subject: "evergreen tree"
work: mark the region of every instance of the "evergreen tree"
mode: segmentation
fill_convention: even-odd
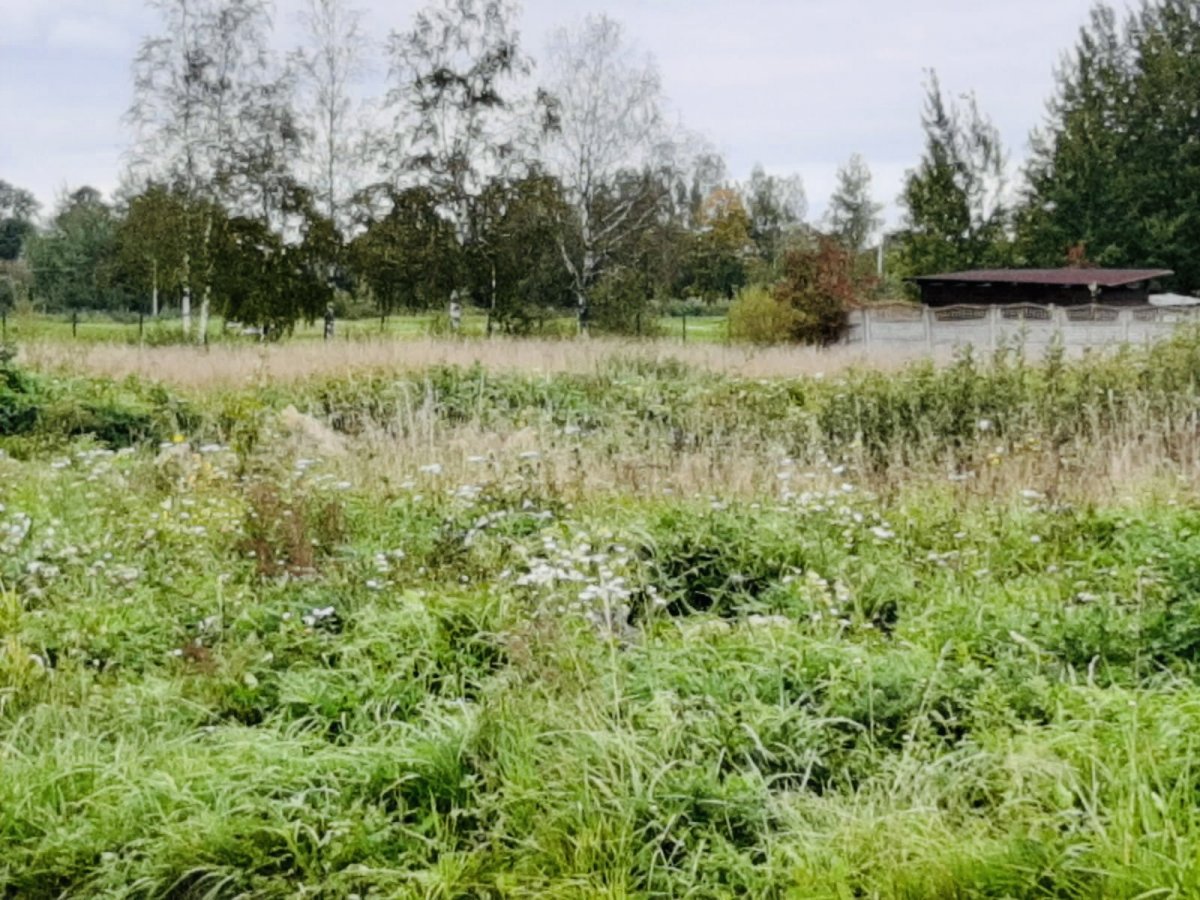
[[[899,236],[898,255],[904,275],[918,275],[1004,264],[1007,260],[1006,211],[1001,200],[1004,186],[1005,160],[997,128],[981,114],[973,95],[966,97],[964,106],[946,102],[935,73],[929,78],[923,124],[927,144],[919,167],[908,173],[901,199],[906,212],[905,231]]]
[[[1177,286],[1188,291],[1200,288],[1200,141],[1197,124],[1200,107],[1200,7],[1192,0],[1147,0],[1121,25],[1111,6],[1097,5],[1070,55],[1059,69],[1057,91],[1049,105],[1047,121],[1035,138],[1018,224],[1021,260],[1034,265],[1061,265],[1070,247],[1086,246],[1088,259],[1103,265],[1174,268]]]

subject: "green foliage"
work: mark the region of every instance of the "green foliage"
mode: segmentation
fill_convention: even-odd
[[[384,316],[400,310],[425,310],[437,308],[447,302],[457,283],[459,267],[459,250],[453,228],[438,212],[436,196],[425,188],[411,188],[389,197],[391,208],[385,217],[369,224],[365,231],[349,247],[350,258],[357,274],[374,295],[379,313]]]
[[[36,231],[33,221],[39,205],[34,197],[30,192],[0,180],[0,263],[15,261],[21,257],[26,243]]]
[[[1004,186],[1005,157],[996,127],[980,113],[973,95],[967,98],[965,109],[945,101],[936,74],[930,76],[922,121],[927,145],[918,168],[908,173],[901,200],[905,210],[904,230],[896,237],[903,274],[911,276],[1003,265],[1008,257],[1006,226],[1008,214],[1001,200]]]
[[[685,267],[681,277],[685,293],[708,300],[730,300],[747,281],[746,261],[747,249],[752,246],[750,235],[750,217],[740,197],[732,189],[722,188],[714,191],[705,199],[698,216],[699,231],[691,236]]]
[[[840,341],[847,327],[849,307],[861,299],[866,289],[857,282],[853,255],[830,238],[821,237],[814,248],[796,247],[785,252],[780,265],[781,277],[772,290],[772,295],[777,303],[791,312],[791,326],[788,336],[794,341],[825,346]]]
[[[115,280],[112,263],[115,246],[115,219],[112,211],[95,189],[85,187],[75,191],[63,200],[48,231],[31,240],[27,252],[34,276],[34,293],[48,308],[54,310],[123,308],[126,304],[126,298]]]
[[[8,753],[0,791],[0,890],[19,896],[190,893],[376,895],[577,896],[579,892],[682,896],[1137,896],[1167,884],[1195,893],[1194,734],[1200,722],[1196,595],[1200,577],[1200,518],[1186,486],[1171,497],[1084,503],[982,483],[998,444],[1014,454],[1034,436],[1076,448],[1135,430],[1144,447],[1154,420],[1173,441],[1192,427],[1200,360],[1194,335],[1149,352],[1038,367],[1016,358],[831,378],[766,381],[697,375],[676,364],[621,364],[589,376],[542,377],[446,369],[194,397],[202,415],[155,389],[19,373],[55,404],[178,412],[191,438],[215,423],[234,447],[179,441],[164,452],[108,454],[57,416],[58,442],[0,462],[0,741]],[[748,435],[771,462],[767,483],[741,499],[714,480],[714,498],[653,496],[632,486],[578,494],[531,462],[495,456],[464,485],[428,470],[401,488],[370,462],[355,485],[340,483],[336,455],[315,459],[277,435],[274,409],[302,405],[345,434],[421,429],[420,441],[457,422],[472,434],[534,432],[549,450],[571,423],[578,452],[632,447],[649,462],[659,446],[727,451]],[[867,448],[892,461],[921,452],[873,483],[854,455]],[[948,457],[978,473],[978,484],[946,483],[941,466]],[[413,424],[402,398],[425,395],[428,421]]]
[[[628,268],[610,269],[603,275],[592,291],[589,306],[589,326],[602,333],[649,336],[655,334],[655,314],[652,306],[653,288],[643,273]]]
[[[777,299],[773,292],[764,287],[756,285],[742,289],[729,310],[729,332],[732,340],[765,345],[790,341],[797,324],[798,314],[793,308]]]
[[[1177,287],[1190,292],[1200,286],[1200,270],[1193,249],[1200,232],[1200,217],[1190,199],[1200,183],[1200,163],[1193,145],[1194,122],[1192,112],[1199,97],[1200,70],[1194,48],[1200,32],[1193,5],[1183,0],[1144,0],[1122,25],[1111,5],[1098,4],[1058,73],[1058,86],[1043,127],[1034,137],[1034,153],[1026,171],[1026,187],[1018,220],[1019,251],[1026,265],[1062,265],[1070,248],[1085,244],[1089,258],[1099,265],[1137,267],[1158,266],[1175,270]]]
[[[830,201],[829,223],[832,234],[836,235],[850,253],[856,254],[862,251],[881,224],[880,213],[884,207],[874,201],[870,193],[871,174],[864,159],[855,153],[847,163],[838,170],[838,182]]]
[[[539,330],[546,317],[572,305],[571,280],[557,244],[561,221],[570,217],[560,184],[555,180],[539,174],[514,181],[493,178],[475,206],[474,237],[466,251],[468,289],[476,304],[485,309],[495,325],[510,333],[529,333]]]

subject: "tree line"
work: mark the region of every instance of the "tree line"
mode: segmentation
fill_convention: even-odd
[[[637,50],[618,23],[601,15],[557,31],[536,66],[515,26],[519,9],[509,0],[434,0],[383,42],[387,91],[369,97],[367,75],[377,64],[361,13],[343,0],[306,0],[300,23],[304,42],[288,54],[271,50],[274,24],[269,0],[150,0],[161,28],[142,42],[135,60],[128,169],[113,199],[85,187],[64,196],[41,227],[31,194],[0,181],[0,296],[0,305],[29,295],[46,309],[178,310],[185,333],[204,334],[214,313],[279,333],[330,308],[379,315],[443,308],[452,294],[488,315],[489,329],[523,332],[570,308],[583,326],[628,332],[674,297],[729,301],[758,284],[741,309],[802,339],[827,339],[846,304],[899,291],[906,276],[984,266],[1089,264],[1174,268],[1181,290],[1200,286],[1200,266],[1190,252],[1199,236],[1200,6],[1193,0],[1146,0],[1123,21],[1108,5],[1098,4],[1058,68],[1056,88],[1020,178],[1012,185],[1000,136],[972,96],[949,100],[931,72],[923,116],[925,151],[904,182],[901,227],[883,237],[869,169],[858,155],[842,166],[825,220],[808,224],[802,181],[756,171],[742,184],[730,179],[721,156],[673,120],[654,61]],[[870,250],[885,240],[889,283],[877,280]]]

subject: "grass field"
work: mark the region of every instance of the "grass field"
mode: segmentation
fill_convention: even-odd
[[[5,323],[8,340],[24,342],[55,341],[87,344],[112,343],[160,345],[179,342],[183,339],[179,318],[145,319],[140,324],[135,316],[123,322],[102,314],[69,314],[9,313]],[[374,318],[339,320],[336,324],[336,341],[423,338],[440,329],[433,314],[392,315],[383,321]],[[664,317],[654,322],[657,339],[676,342],[723,343],[728,341],[727,320],[719,315],[682,318]],[[222,319],[211,319],[208,330],[210,343],[255,343],[254,336],[243,336],[228,328]],[[323,322],[298,323],[288,341],[319,342],[323,340]],[[470,312],[463,319],[462,333],[463,337],[483,337],[486,333],[487,317]],[[552,330],[565,335],[574,335],[576,331],[574,318],[562,318],[551,321]]]
[[[1200,894],[1200,333],[1143,350],[1031,361],[1016,354],[871,368],[844,358],[744,356],[566,342],[451,351],[427,341],[404,364],[380,341],[338,360],[286,348],[251,370],[255,349],[92,348],[42,339],[0,367],[0,889],[2,897],[1107,897],[1188,897]]]

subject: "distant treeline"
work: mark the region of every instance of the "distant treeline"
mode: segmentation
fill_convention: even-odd
[[[670,299],[731,300],[747,286],[765,286],[741,310],[772,329],[783,303],[790,334],[812,340],[820,330],[793,325],[806,316],[828,317],[848,303],[902,290],[905,276],[984,266],[1118,265],[1170,267],[1180,290],[1200,288],[1200,7],[1192,0],[1147,0],[1123,22],[1108,6],[1098,5],[1058,69],[1057,87],[1018,182],[1009,185],[1007,158],[996,129],[972,98],[949,102],[931,74],[922,121],[927,147],[903,186],[903,226],[883,237],[867,164],[857,155],[843,166],[825,219],[809,224],[801,178],[769,175],[759,166],[745,183],[730,181],[723,159],[700,138],[671,123],[655,63],[636,52],[617,23],[601,15],[557,32],[536,69],[515,28],[517,8],[507,0],[435,0],[377,48],[363,33],[362,14],[340,0],[306,0],[303,45],[286,55],[271,52],[272,8],[266,0],[156,0],[162,30],[144,40],[135,59],[129,171],[112,199],[87,186],[68,194],[44,221],[30,193],[0,181],[0,306],[26,302],[44,309],[179,310],[186,332],[215,313],[280,332],[326,311],[380,315],[445,307],[452,294],[487,313],[494,328],[526,330],[555,310],[574,309],[584,325],[621,332]],[[366,78],[381,48],[388,73],[386,93],[366,97]],[[873,250],[883,242],[888,280],[877,279]]]

